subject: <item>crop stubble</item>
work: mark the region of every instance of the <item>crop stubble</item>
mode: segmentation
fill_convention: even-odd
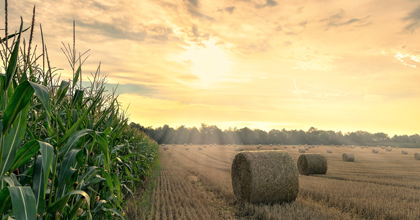
[[[262,205],[247,205],[239,207],[233,194],[230,171],[232,161],[236,153],[233,147],[218,145],[211,148],[206,148],[201,151],[195,150],[185,151],[184,147],[180,146],[171,147],[171,151],[160,151],[162,169],[158,187],[154,189],[151,201],[151,210],[145,211],[147,219],[420,219],[420,161],[414,159],[413,155],[416,149],[407,149],[409,155],[404,155],[396,151],[388,152],[379,148],[379,154],[371,154],[371,148],[362,149],[358,147],[351,149],[344,147],[335,148],[332,154],[325,153],[330,146],[323,146],[311,149],[311,153],[321,153],[328,159],[328,170],[327,175],[299,176],[300,191],[296,201],[288,204]],[[350,163],[343,162],[341,157],[344,152],[354,153],[357,158],[356,162]],[[296,162],[300,154],[297,150],[290,147],[284,150],[289,152]],[[244,146],[245,150],[256,150],[254,145]],[[263,146],[260,150],[272,150],[267,146]],[[197,149],[196,145],[191,149]]]

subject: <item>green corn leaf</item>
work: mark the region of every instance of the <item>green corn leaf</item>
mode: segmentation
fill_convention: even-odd
[[[34,174],[33,179],[33,190],[35,197],[36,205],[37,209],[37,213],[42,216],[45,206],[45,193],[46,187],[47,185],[44,177],[43,166],[43,159],[41,155],[40,154],[37,158],[35,166]]]
[[[27,117],[29,109],[29,105],[27,105],[21,112],[18,116],[14,123],[12,128],[5,138],[3,153],[3,157],[2,164],[0,172],[0,177],[4,174],[9,171],[9,170],[12,166],[16,155],[17,150],[23,140],[25,133],[27,122]]]
[[[100,134],[96,136],[97,138],[98,144],[100,148],[104,155],[104,166],[109,172],[110,170],[110,156],[108,148],[108,141],[107,136],[103,133],[98,133]]]
[[[14,92],[4,112],[3,119],[3,129],[2,131],[4,135],[6,132],[13,123],[18,115],[28,104],[34,92],[34,90],[28,81],[25,81],[18,86]]]
[[[101,171],[102,176],[106,179],[106,183],[109,189],[109,191],[111,194],[111,196],[115,194],[113,192],[114,190],[113,181],[111,176],[106,170],[102,169],[100,169]]]
[[[40,146],[40,150],[42,158],[43,164],[43,169],[45,181],[47,181],[50,172],[51,166],[54,156],[54,151],[53,146],[48,143],[39,141],[38,142]]]
[[[74,76],[73,81],[73,88],[75,85],[78,81],[79,76],[81,71],[81,65],[80,65],[77,70]]]
[[[113,184],[115,187],[117,192],[117,196],[120,201],[122,200],[121,189],[120,185],[120,181],[119,181],[117,176],[113,173],[111,173],[112,181],[113,179]]]
[[[10,194],[10,195],[12,202],[12,206],[16,219],[23,220],[36,220],[37,216],[36,207],[36,203],[34,194],[31,188],[27,187],[16,186],[14,187],[8,187]]]
[[[0,192],[0,216],[7,212],[10,208],[11,204],[11,200],[9,191],[7,187],[4,187]]]
[[[69,153],[65,156],[60,168],[58,183],[58,198],[62,197],[65,194],[66,186],[73,183],[69,183],[69,181],[73,173],[76,171],[72,166],[76,161],[76,157],[79,152],[80,152],[80,149],[73,149],[69,151]]]
[[[21,33],[15,33],[10,35],[9,35],[6,37],[2,38],[1,42],[3,42],[7,40],[8,39],[10,39],[19,34]],[[27,28],[23,30],[22,29],[22,33],[28,30],[30,27]]]
[[[73,125],[65,134],[60,140],[60,143],[59,141],[58,146],[61,146],[67,139],[70,135],[74,133],[74,132],[79,126],[91,110],[96,106],[99,101],[99,99],[95,100],[83,114],[78,120],[77,122],[73,124]]]
[[[6,73],[6,80],[4,85],[4,89],[5,91],[8,90],[10,83],[11,83],[15,73],[16,73],[16,69],[18,61],[18,55],[20,47],[20,42],[23,24],[23,20],[21,16],[21,20],[20,31],[17,33],[18,35],[16,42],[9,61]]]
[[[74,205],[69,214],[68,220],[69,219],[71,220],[75,218],[78,212],[78,210],[82,204],[83,203],[83,199],[79,199],[79,201],[75,204],[77,205]]]
[[[132,153],[128,154],[124,156],[120,157],[120,159],[127,161],[129,160],[126,160],[130,157],[136,156],[139,155],[135,153]]]
[[[82,90],[77,90],[76,88],[75,94],[74,94],[71,106],[73,108],[75,106],[80,106],[82,102],[83,98],[84,91]]]
[[[65,157],[68,152],[74,147],[77,145],[78,140],[82,137],[91,133],[93,131],[89,129],[85,129],[74,132],[71,136],[70,136],[67,142],[62,149],[61,148],[59,154],[64,157]]]
[[[29,82],[34,90],[35,90],[35,93],[41,101],[46,111],[48,119],[47,117],[47,121],[48,120],[51,114],[50,101],[49,92],[47,87],[38,84],[33,82]]]
[[[0,181],[4,181],[10,186],[15,186],[15,184],[13,180],[9,177],[5,175],[4,176],[0,178]]]
[[[80,195],[86,197],[87,207],[90,207],[90,198],[88,194],[84,191],[80,190],[73,190],[55,201],[55,202],[48,206],[47,211],[49,213],[54,215],[57,210],[60,213],[62,213],[71,195]]]
[[[62,81],[60,86],[57,92],[56,98],[57,96],[56,106],[58,106],[61,102],[65,96],[68,90],[69,86],[69,82],[65,81]]]
[[[14,170],[17,168],[18,168],[29,161],[40,148],[39,142],[36,140],[32,140],[24,145],[20,148],[18,150],[14,159],[14,162],[12,168],[9,170]]]
[[[104,211],[108,211],[112,212],[118,216],[123,219],[125,219],[121,212],[118,210],[114,208],[110,208],[112,209],[103,209]]]

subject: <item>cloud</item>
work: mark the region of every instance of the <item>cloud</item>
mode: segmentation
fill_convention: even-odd
[[[284,46],[288,46],[292,45],[292,42],[288,41],[286,41],[285,43],[284,41]]]
[[[228,13],[233,13],[233,12],[235,8],[236,7],[228,7],[224,9],[226,10],[224,11],[230,12]]]
[[[356,26],[363,26],[371,24],[372,23],[368,21],[368,18],[370,18],[370,16],[367,16],[363,18],[357,18],[345,19],[345,13],[343,9],[341,9],[340,12],[330,16],[330,17],[323,19],[319,20],[322,22],[328,23],[326,25],[326,29],[324,30],[329,30],[329,28],[334,27],[347,26],[351,24],[353,24]]]
[[[411,32],[412,34],[420,25],[420,6],[418,6],[418,7],[411,12],[410,12],[408,16],[403,19],[406,21],[410,21],[410,24],[406,26],[405,27],[404,29]]]
[[[272,7],[277,6],[278,3],[276,1],[272,0],[266,0],[266,3],[264,4],[257,4],[255,7],[259,9],[262,8],[268,7]]]
[[[206,15],[200,12],[199,11],[199,5],[198,0],[187,0],[188,3],[186,3],[188,8],[188,11],[192,16],[200,18],[211,21],[214,21],[214,18]]]

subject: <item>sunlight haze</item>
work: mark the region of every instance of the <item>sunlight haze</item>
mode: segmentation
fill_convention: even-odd
[[[220,128],[239,127],[259,128],[264,130],[277,129],[308,129],[312,127],[346,132],[360,130],[393,134],[419,134],[420,114],[420,38],[420,2],[409,0],[396,1],[384,0],[302,0],[296,1],[262,0],[186,0],[182,1],[162,0],[81,1],[21,0],[9,5],[9,33],[17,30],[22,15],[25,27],[30,25],[33,5],[36,5],[36,28],[42,23],[51,63],[60,68],[63,79],[71,77],[71,70],[61,50],[62,43],[72,43],[72,20],[76,21],[76,46],[79,52],[90,49],[90,56],[83,67],[83,82],[101,64],[101,73],[107,76],[109,83],[114,87],[118,84],[119,100],[125,108],[129,105],[130,120],[145,126],[159,127],[165,124],[175,127],[182,125],[199,127],[202,123],[216,125]],[[39,27],[34,42],[40,44]]]

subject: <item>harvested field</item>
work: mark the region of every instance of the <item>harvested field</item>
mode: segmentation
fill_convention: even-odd
[[[328,162],[328,172],[323,175],[299,175],[299,193],[295,201],[287,204],[259,205],[248,204],[241,206],[237,203],[232,189],[231,170],[233,159],[238,152],[233,146],[219,145],[199,150],[197,145],[186,151],[184,145],[176,145],[169,151],[160,150],[160,157],[162,169],[156,185],[150,197],[150,207],[140,210],[141,216],[135,219],[304,219],[420,219],[420,161],[411,156],[407,156],[398,151],[389,152],[379,147],[362,148],[357,146],[352,149],[344,147],[335,148],[333,153],[326,153],[332,146],[321,146],[310,149],[311,153],[323,154]],[[262,145],[259,150],[253,145],[243,145],[244,151],[256,151],[274,150],[268,145]],[[282,150],[289,152],[296,164],[301,153],[296,149],[290,147]],[[342,158],[342,153],[353,153],[356,159],[353,163],[344,162]],[[414,155],[419,150],[402,148],[410,155]],[[377,149],[378,153],[372,154],[372,149]]]

